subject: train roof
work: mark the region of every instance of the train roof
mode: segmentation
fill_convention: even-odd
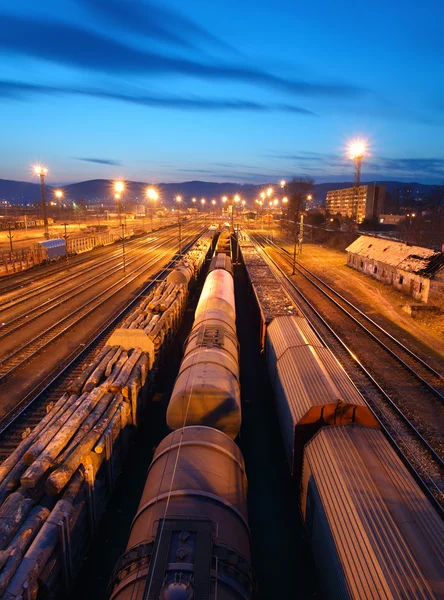
[[[54,239],[46,240],[38,242],[41,245],[47,249],[57,248],[61,247],[65,247],[66,243],[65,239],[61,238],[56,238]]]
[[[307,528],[311,533],[313,552],[317,563],[328,569],[322,581],[327,596],[365,600],[380,598],[398,600],[407,598],[430,599],[444,598],[444,525],[418,486],[391,447],[381,431],[351,425],[340,427],[330,427],[319,430],[306,447],[301,488],[302,509]]]

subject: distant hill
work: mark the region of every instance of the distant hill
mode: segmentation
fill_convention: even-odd
[[[223,195],[232,195],[238,193],[248,200],[254,200],[267,184],[260,185],[231,183],[219,183],[195,181],[178,183],[162,183],[155,186],[159,190],[164,201],[168,203],[172,201],[176,195],[182,195],[186,201],[193,197],[206,199],[219,198]],[[67,185],[63,187],[65,199],[75,201],[84,199],[88,202],[113,202],[114,193],[111,180],[97,179]],[[40,202],[40,184],[0,179],[0,199],[16,204]],[[385,185],[389,193],[413,197],[422,197],[430,195],[436,186],[414,182],[410,183],[394,181],[377,181],[381,185]],[[328,190],[334,190],[352,186],[353,182],[315,184],[313,192],[317,203],[324,203]],[[145,191],[148,184],[144,182],[126,182],[126,198],[136,200],[145,198]],[[46,185],[48,198],[52,198],[54,188]],[[439,186],[443,194],[444,186]]]

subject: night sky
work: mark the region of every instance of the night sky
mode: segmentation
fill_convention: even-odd
[[[438,0],[376,0],[364,3],[348,0],[308,2],[293,0],[172,0],[156,3],[140,0],[21,0],[16,3],[0,0],[0,108],[2,136],[0,178],[33,181],[30,165],[38,161],[49,167],[48,183],[64,183],[93,178],[117,178],[156,182],[193,180],[253,182],[257,183],[306,174],[318,182],[351,180],[353,167],[346,154],[347,140],[361,136],[369,142],[371,155],[364,160],[362,180],[383,179],[415,180],[426,183],[444,183],[444,65],[443,4]]]

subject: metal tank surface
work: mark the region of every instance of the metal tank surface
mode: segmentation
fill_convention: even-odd
[[[227,271],[223,269],[217,269],[208,274],[196,309],[195,316],[196,317],[205,310],[214,309],[221,309],[227,312],[235,322],[236,316],[234,294],[234,283],[233,276]]]
[[[186,425],[205,425],[221,430],[233,439],[238,435],[241,424],[241,407],[239,373],[239,352],[235,321],[234,283],[231,274],[221,269],[216,269],[208,275],[195,313],[196,317],[185,350],[184,355],[167,410],[167,424],[172,429],[177,429]]]
[[[133,521],[127,550],[119,561],[110,584],[110,600],[190,600],[199,598],[203,600],[251,600],[253,592],[253,580],[250,564],[250,536],[247,518],[247,484],[243,457],[237,445],[224,434],[211,427],[184,427],[170,434],[158,446],[151,464],[138,511]]]

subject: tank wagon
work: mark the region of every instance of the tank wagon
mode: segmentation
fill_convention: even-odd
[[[207,276],[195,314],[195,320],[186,345],[183,359],[167,410],[167,423],[171,429],[177,429],[186,424],[200,424],[217,428],[233,439],[237,436],[241,425],[241,413],[239,371],[239,352],[235,320],[236,316],[233,277],[231,273],[231,260],[227,256],[224,261],[230,269],[214,268]]]
[[[387,440],[374,416],[342,367],[303,316],[284,316],[278,304],[275,316],[266,298],[267,317],[265,343],[267,365],[274,392],[276,408],[288,463],[299,489],[299,507],[309,535],[323,597],[336,600],[389,599],[431,599],[444,598],[444,524]],[[252,263],[260,267],[269,267],[259,254],[253,259],[254,248],[247,238],[240,243],[248,271]],[[258,271],[252,270],[252,286],[261,286]]]
[[[207,600],[251,600],[254,587],[250,564],[250,535],[248,526],[246,501],[247,485],[243,456],[233,440],[238,434],[241,422],[238,345],[235,323],[234,285],[231,272],[221,266],[208,273],[196,311],[194,324],[186,345],[184,356],[167,410],[167,423],[174,431],[161,442],[154,455],[137,515],[133,522],[126,552],[120,560],[111,583],[111,600],[190,600],[200,598]]]
[[[243,458],[238,446],[222,432],[209,427],[191,426],[173,432],[162,441],[155,452],[139,507],[132,524],[127,550],[118,563],[110,587],[110,600],[156,600],[163,599],[189,600],[193,599],[244,600],[252,598],[253,580],[250,565],[250,546],[247,516],[247,483]]]

